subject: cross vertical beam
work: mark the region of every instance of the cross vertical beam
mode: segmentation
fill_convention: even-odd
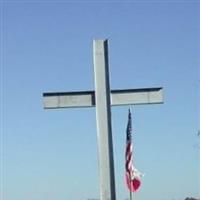
[[[100,200],[116,200],[115,191],[115,183],[114,168],[113,149],[111,119],[111,111],[110,90],[109,79],[108,56],[108,40],[94,40],[93,43],[94,68],[95,84],[96,112],[98,147],[99,159],[100,181]]]

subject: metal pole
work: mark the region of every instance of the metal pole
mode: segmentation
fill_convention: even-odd
[[[113,148],[112,135],[111,118],[111,114],[110,91],[109,79],[108,58],[108,44],[107,40],[94,40],[93,44],[94,58],[94,63],[95,85],[95,93],[96,109],[97,131],[98,148],[99,158],[100,183],[100,200],[115,200],[115,180],[114,171]]]
[[[132,192],[130,190],[130,200],[132,200]]]

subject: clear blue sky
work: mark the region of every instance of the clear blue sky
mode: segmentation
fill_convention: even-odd
[[[138,169],[146,174],[143,178],[141,190],[135,195],[134,200],[181,200],[188,196],[200,197],[200,166],[198,146],[200,142],[197,133],[200,127],[199,108],[199,90],[200,72],[198,68],[200,62],[199,57],[200,2],[191,0],[181,1],[142,1],[83,1],[57,1],[53,0],[31,1],[5,1],[1,0],[1,113],[1,163],[2,187],[1,196],[3,200],[82,200],[99,197],[99,187],[95,108],[78,109],[44,110],[42,102],[42,92],[49,92],[90,90],[94,89],[92,50],[92,39],[109,38],[110,85],[112,89],[155,87],[164,86],[164,105],[154,105],[132,106],[134,133],[134,152],[135,164]],[[112,118],[117,200],[125,200],[129,195],[124,183],[124,166],[125,132],[127,121],[127,106],[112,108]]]

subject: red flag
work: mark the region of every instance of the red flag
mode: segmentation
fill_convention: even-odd
[[[134,167],[133,162],[133,156],[132,139],[132,122],[130,109],[129,108],[128,121],[126,132],[126,145],[125,160],[126,158],[125,166],[126,174],[125,179],[126,177],[126,183],[129,190],[129,191],[134,192],[136,192],[139,188],[141,184],[141,178],[142,174]]]
[[[131,175],[128,173],[126,173],[126,183],[129,190],[129,191],[134,192],[136,192],[139,188],[141,184],[141,176],[140,174],[136,174],[134,171],[132,173],[134,174],[135,173],[135,175]]]

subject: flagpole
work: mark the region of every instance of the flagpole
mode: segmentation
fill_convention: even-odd
[[[132,192],[130,190],[130,200],[132,200]]]
[[[131,188],[132,190],[131,179],[131,174],[129,174],[130,186],[130,200],[132,200],[132,193]]]
[[[131,185],[131,177],[132,179],[131,174],[129,174],[130,178],[129,176],[130,182],[130,188],[132,188]],[[132,191],[130,189],[130,200],[132,200]],[[129,106],[129,113],[131,113],[131,108]]]
[[[130,200],[132,200],[132,190],[131,192],[132,187],[131,182],[131,177],[132,179],[131,174],[129,170],[129,174],[130,186]],[[128,112],[130,115],[131,111],[130,107],[129,106]],[[131,142],[132,142],[132,141],[131,140]]]

